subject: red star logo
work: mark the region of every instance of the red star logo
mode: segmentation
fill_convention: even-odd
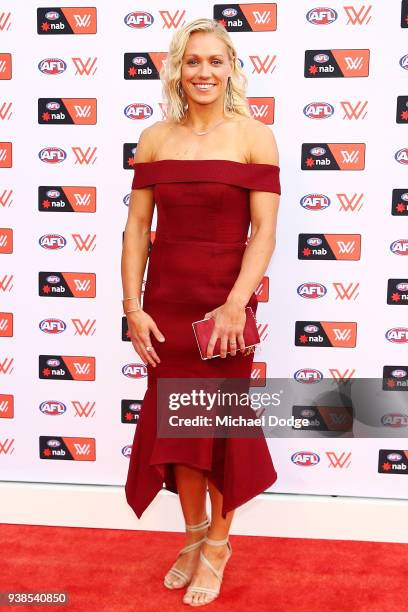
[[[133,77],[136,76],[137,72],[135,67],[130,67],[132,68],[129,68],[128,72],[129,76]]]
[[[299,341],[303,344],[306,344],[308,340],[308,337],[306,335],[302,335],[299,337]]]
[[[388,471],[391,469],[391,464],[388,462],[387,462],[382,465],[383,470]]]
[[[48,112],[44,112],[42,115],[42,120],[47,121],[51,120],[49,119],[51,118],[49,113]]]
[[[309,157],[309,158],[306,159],[306,166],[309,167],[309,168],[314,166],[315,165],[315,161],[314,159]]]
[[[128,164],[131,168],[132,167],[135,165],[134,159],[133,157],[129,157],[128,160]]]
[[[311,249],[307,247],[305,247],[302,252],[305,257],[307,257],[311,255]]]
[[[125,418],[128,422],[129,421],[133,420],[133,417],[132,413],[128,412],[127,412],[125,416]]]
[[[43,376],[48,376],[46,377],[50,376],[51,372],[49,368],[44,368],[42,372]]]
[[[403,111],[401,114],[401,119],[406,120],[408,120],[408,111]]]
[[[398,203],[396,206],[396,211],[399,213],[403,213],[405,210],[405,205],[402,203]]]
[[[396,292],[392,294],[391,298],[393,302],[397,302],[400,301],[400,294]]]
[[[316,65],[311,65],[308,70],[310,74],[315,75],[318,71],[318,69]]]
[[[47,448],[48,449],[44,449],[43,451],[43,455],[47,457],[50,456],[51,456],[51,450]]]
[[[48,22],[43,22],[41,25],[41,29],[44,31],[48,31],[50,26]]]
[[[407,18],[406,16],[405,21],[408,25],[408,17]]]
[[[50,293],[51,289],[49,285],[44,285],[42,288],[42,292],[46,294]]]
[[[396,384],[394,380],[392,379],[387,379],[386,383],[387,387],[392,388],[394,388]]]
[[[48,200],[44,200],[42,203],[42,207],[48,209],[51,205],[50,201]]]
[[[127,339],[128,338],[132,337],[130,336],[130,332],[131,331],[127,330],[125,336],[126,334]]]
[[[226,29],[227,28],[227,24],[226,20],[222,19],[221,20],[217,20],[220,25]]]

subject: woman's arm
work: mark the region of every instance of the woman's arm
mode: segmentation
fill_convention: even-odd
[[[148,256],[148,250],[150,242],[151,224],[154,208],[153,187],[132,189],[129,204],[128,217],[125,228],[122,250],[121,269],[123,292],[123,298],[137,298],[127,300],[123,302],[125,314],[132,310],[127,315],[129,332],[133,346],[142,359],[154,366],[161,361],[153,347],[150,352],[146,351],[146,346],[151,346],[150,331],[155,335],[158,340],[164,341],[163,336],[152,318],[141,307],[141,293],[144,273]],[[152,153],[152,140],[151,133],[156,126],[152,126],[143,130],[140,136],[134,159],[135,163],[151,161]]]

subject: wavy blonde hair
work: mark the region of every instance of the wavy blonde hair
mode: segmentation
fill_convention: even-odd
[[[213,33],[224,42],[227,48],[229,58],[233,64],[232,75],[228,77],[227,86],[224,98],[224,114],[231,117],[235,112],[246,117],[251,117],[248,102],[246,98],[247,78],[240,65],[233,42],[227,31],[216,20],[205,18],[199,18],[183,26],[175,32],[171,40],[166,61],[160,71],[160,78],[162,82],[162,90],[164,101],[167,105],[167,117],[177,122],[181,121],[186,114],[187,104],[181,85],[181,64],[187,43],[191,34],[195,32],[208,32]]]

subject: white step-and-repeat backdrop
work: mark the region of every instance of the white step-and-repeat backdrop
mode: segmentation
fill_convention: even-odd
[[[367,398],[363,379],[371,379],[371,399],[363,419],[353,418],[348,406],[336,407],[301,404],[293,407],[294,414],[312,417],[308,428],[268,439],[279,478],[270,492],[280,492],[408,498],[408,468],[408,180],[408,135],[403,124],[408,123],[408,2],[376,0],[367,3],[333,0],[323,7],[312,0],[281,0],[271,3],[218,4],[167,1],[76,2],[54,6],[3,0],[0,7],[0,479],[4,480],[70,483],[124,484],[138,410],[146,389],[146,369],[127,338],[121,305],[120,255],[132,176],[132,159],[141,129],[166,116],[158,73],[174,30],[197,17],[216,17],[232,35],[248,80],[248,96],[253,115],[274,130],[280,153],[282,193],[276,251],[258,290],[258,322],[263,344],[255,353],[252,387],[262,389],[266,378],[285,378],[301,389],[317,389],[322,382],[349,383],[356,399]]]

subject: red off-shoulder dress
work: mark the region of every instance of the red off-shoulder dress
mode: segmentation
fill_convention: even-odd
[[[230,378],[250,379],[254,353],[201,360],[191,323],[204,317],[205,313],[224,303],[239,273],[250,224],[249,190],[280,193],[279,167],[271,164],[245,163],[219,159],[205,160],[181,160],[167,159],[150,162],[140,162],[135,165],[132,189],[154,186],[154,196],[157,207],[157,227],[149,258],[143,301],[143,308],[155,321],[166,340],[161,344],[151,332],[151,342],[162,362],[155,367],[147,365],[148,382],[135,431],[125,489],[127,501],[139,518],[164,485],[167,490],[178,493],[172,464],[179,463],[202,469],[223,495],[223,515],[269,488],[278,478],[264,437],[235,438],[165,438],[157,436],[157,378],[172,378]],[[248,303],[256,314],[258,301],[254,292]]]

